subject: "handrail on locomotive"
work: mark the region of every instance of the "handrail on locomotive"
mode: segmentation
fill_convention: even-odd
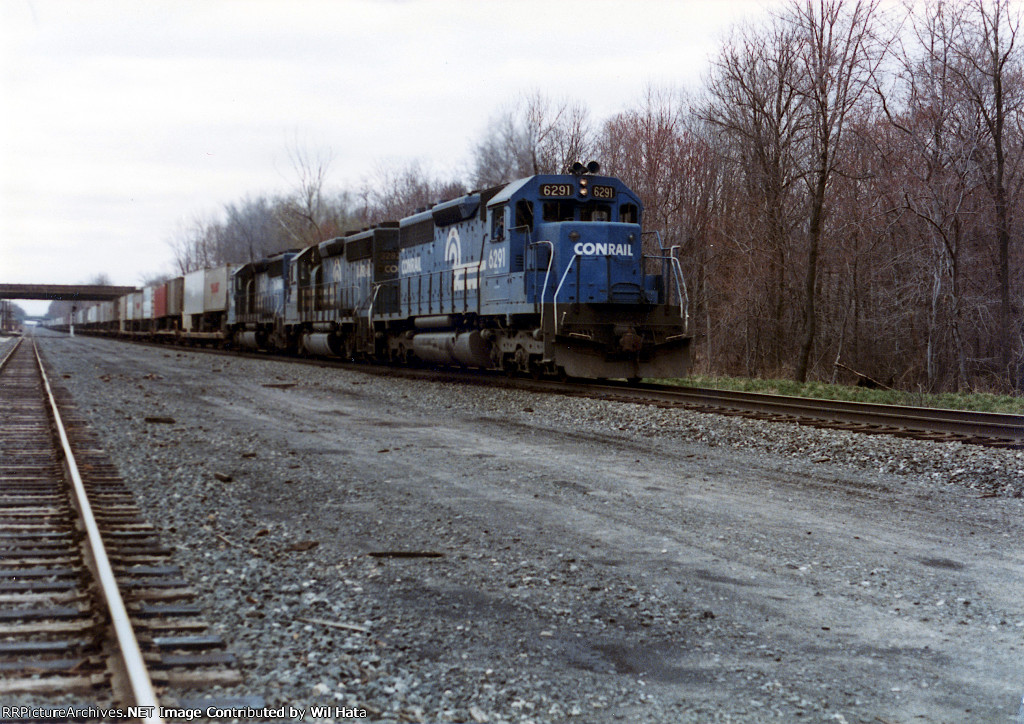
[[[682,249],[678,244],[667,248],[663,246],[660,231],[641,232],[641,238],[646,235],[652,235],[656,238],[661,255],[642,255],[642,262],[649,260],[662,260],[661,277],[670,277],[675,286],[680,305],[680,318],[684,321],[683,334],[689,334],[689,303],[687,286],[677,254]],[[554,320],[554,333],[558,335],[559,321],[557,313],[558,298],[568,274],[577,260],[582,258],[581,254],[575,253],[567,265],[554,292],[552,300]],[[527,244],[532,248],[546,243],[551,249],[540,295],[540,316],[543,325],[544,316],[543,311],[551,268],[554,256],[554,244],[549,241],[539,241]]]
[[[662,274],[665,275],[665,262],[670,262],[669,271],[674,269],[676,273],[672,276],[675,281],[677,293],[680,300],[680,316],[684,322],[683,334],[689,334],[689,305],[688,292],[680,262],[675,252],[681,251],[681,245],[674,245],[667,249],[663,245],[660,232],[656,230],[641,233],[641,237],[654,234],[659,250],[664,253],[660,256],[652,256],[644,255],[643,259],[662,260]],[[663,255],[667,251],[667,255]]]

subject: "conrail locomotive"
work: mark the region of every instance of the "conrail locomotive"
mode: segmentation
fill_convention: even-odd
[[[395,222],[387,222],[314,245],[245,264],[201,270],[83,310],[56,325],[95,333],[229,345],[234,347],[393,362],[495,369],[531,374],[599,378],[675,377],[685,375],[690,365],[687,295],[677,248],[663,248],[657,233],[642,231],[642,205],[637,195],[617,178],[602,175],[594,162],[561,175],[537,175],[442,202]]]

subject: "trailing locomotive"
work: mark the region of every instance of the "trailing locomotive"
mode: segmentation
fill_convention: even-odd
[[[599,175],[594,163],[564,175],[538,175],[434,205],[406,218],[238,267],[194,273],[190,276],[205,274],[230,282],[226,310],[198,317],[204,339],[213,332],[225,343],[244,347],[399,362],[501,369],[512,372],[598,378],[674,377],[687,374],[690,360],[686,289],[675,248],[644,255],[641,201],[617,178]],[[121,333],[174,335],[188,339],[197,322],[182,324],[164,304],[165,318],[114,320],[91,326]],[[96,317],[117,317],[117,306]],[[172,298],[158,287],[152,296]]]

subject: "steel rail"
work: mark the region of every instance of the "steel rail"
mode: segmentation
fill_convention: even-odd
[[[0,362],[0,370],[2,370],[7,364],[21,344],[24,338],[19,338],[11,347],[10,349],[4,357]]]
[[[661,385],[643,385],[635,389],[609,385],[591,386],[613,394],[643,397],[651,400],[729,410],[795,417],[826,422],[878,426],[923,433],[935,433],[1002,440],[1015,445],[1024,445],[1024,415],[914,407],[755,393]]]
[[[760,393],[667,385],[644,385],[642,389],[649,389],[653,392],[672,392],[678,390],[686,394],[724,402],[762,399],[769,403],[798,403],[805,407],[818,407],[824,410],[840,408],[846,408],[867,413],[876,412],[880,414],[895,414],[916,419],[941,419],[953,421],[976,420],[980,423],[992,426],[1001,425],[1016,427],[1024,426],[1024,415],[1008,413],[998,413],[941,408],[918,407],[822,398],[809,398],[781,395],[770,393]]]
[[[88,543],[95,563],[97,576],[109,611],[136,707],[151,707],[151,714],[141,719],[149,724],[163,724],[163,718],[157,715],[159,706],[152,682],[120,592],[104,545],[58,409],[56,401],[41,359],[37,345],[33,342],[33,348],[72,483],[80,515],[86,529]]]

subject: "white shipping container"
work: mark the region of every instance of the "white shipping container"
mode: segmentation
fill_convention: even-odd
[[[204,290],[206,270],[200,270],[185,275],[184,280],[184,297],[183,312],[186,317],[197,314],[202,314],[203,310]],[[186,330],[190,328],[187,322]]]
[[[131,293],[126,296],[125,315],[124,319],[127,321],[133,321],[135,318],[135,293]]]
[[[95,305],[90,307],[86,311],[86,321],[90,324],[96,324],[99,320],[99,305]]]
[[[117,303],[117,318],[119,322],[119,328],[122,332],[124,329],[124,323],[127,318],[128,297],[127,295],[118,298]]]
[[[188,331],[194,330],[193,315],[201,315],[205,313],[226,311],[229,297],[232,273],[239,265],[226,265],[215,269],[201,270],[185,275],[184,279],[183,330]]]
[[[226,265],[215,269],[207,270],[204,291],[204,311],[226,311],[231,282],[231,273],[238,265]]]
[[[154,295],[155,287],[145,287],[142,292],[143,298],[142,314],[141,319],[153,319],[154,305]]]

